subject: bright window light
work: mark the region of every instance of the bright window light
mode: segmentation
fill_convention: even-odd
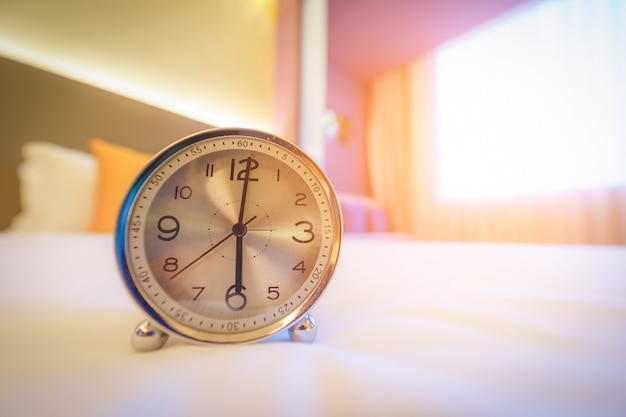
[[[448,199],[487,197],[563,190],[608,187],[626,184],[626,0],[546,0],[519,8],[441,47],[436,53],[436,81],[438,145],[438,178],[441,197]]]

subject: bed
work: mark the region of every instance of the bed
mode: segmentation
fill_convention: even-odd
[[[93,211],[103,208],[96,196],[113,184],[125,192],[117,177],[102,187],[102,165],[119,174],[121,167],[144,164],[149,156],[123,152],[124,163],[113,157],[107,161],[58,146],[89,149],[86,139],[92,134],[150,151],[130,140],[138,136],[155,148],[196,126],[185,122],[174,134],[167,129],[177,124],[158,112],[137,126],[139,111],[131,112],[127,102],[111,105],[107,96],[85,105],[88,94],[76,94],[75,106],[60,113],[74,116],[78,107],[88,108],[88,118],[107,113],[98,109],[120,109],[120,113],[101,121],[102,129],[61,120],[56,128],[43,122],[30,103],[24,111],[33,123],[16,123],[6,147],[15,156],[5,170],[15,176],[15,197],[19,180],[21,211],[8,213],[9,231],[0,232],[1,284],[0,305],[0,416],[261,416],[265,417],[352,416],[626,416],[626,247],[425,242],[386,232],[388,225],[380,207],[360,197],[341,195],[346,232],[338,267],[328,289],[311,311],[320,329],[314,344],[294,343],[284,334],[259,343],[231,346],[197,346],[171,340],[161,350],[139,354],[131,346],[131,332],[144,317],[124,287],[115,262],[112,233],[92,228]],[[67,105],[67,94],[42,110]],[[73,89],[52,90],[40,87],[52,97]],[[106,220],[120,206],[110,203]],[[164,132],[147,134],[149,127]]]
[[[292,343],[284,334],[256,344],[220,346],[198,346],[170,340],[160,351],[136,353],[130,345],[130,332],[143,317],[124,288],[115,264],[112,235],[87,233],[4,233],[0,234],[3,288],[0,292],[0,416],[184,416],[217,415],[240,416],[621,416],[626,415],[626,248],[614,246],[540,245],[469,243],[427,243],[388,233],[346,233],[340,262],[328,290],[312,310],[320,329],[314,344]]]

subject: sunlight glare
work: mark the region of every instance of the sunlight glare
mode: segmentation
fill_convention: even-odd
[[[439,191],[443,198],[457,199],[543,192],[558,190],[609,187],[626,183],[626,31],[626,1],[548,0],[519,8],[441,47],[436,53],[436,71]]]

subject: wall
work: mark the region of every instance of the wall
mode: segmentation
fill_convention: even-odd
[[[6,228],[10,218],[18,212],[16,167],[21,159],[20,148],[23,141],[44,140],[85,150],[85,139],[95,135],[114,142],[131,144],[139,150],[154,152],[173,140],[211,125],[253,127],[271,131],[297,143],[298,128],[300,0],[193,0],[184,4],[161,2],[154,4],[143,1],[130,2],[97,0],[88,2],[73,0],[16,2],[9,0],[0,0],[0,121],[3,127],[0,161],[0,190],[3,200],[0,210],[0,229]]]
[[[326,148],[325,170],[337,191],[366,195],[370,194],[369,174],[367,170],[366,159],[366,149],[364,135],[365,111],[365,83],[357,80],[349,75],[333,62],[329,61],[328,65],[327,88],[327,107],[349,119],[349,129],[346,136],[343,140],[334,142],[326,141]]]
[[[102,0],[32,0],[24,1],[0,0],[0,55],[10,59],[71,78],[211,125],[253,127],[270,130],[274,127],[277,0],[192,0],[184,2],[166,2]]]
[[[96,136],[109,141],[127,145],[141,151],[154,153],[175,140],[210,126],[205,124],[90,86],[0,57],[0,90],[2,94],[0,101],[0,124],[2,128],[0,160],[0,193],[2,200],[0,207],[0,230],[6,228],[11,218],[19,211],[17,174],[16,170],[21,158],[21,145],[27,141],[46,141],[86,151],[86,139]]]

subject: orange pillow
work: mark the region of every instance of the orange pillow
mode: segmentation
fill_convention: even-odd
[[[134,179],[147,164],[151,158],[151,154],[141,153],[120,145],[113,144],[100,139],[95,138],[89,140],[88,145],[90,151],[96,159],[98,167],[98,176],[96,187],[94,210],[90,230],[92,232],[108,233],[113,232],[122,203]]]

